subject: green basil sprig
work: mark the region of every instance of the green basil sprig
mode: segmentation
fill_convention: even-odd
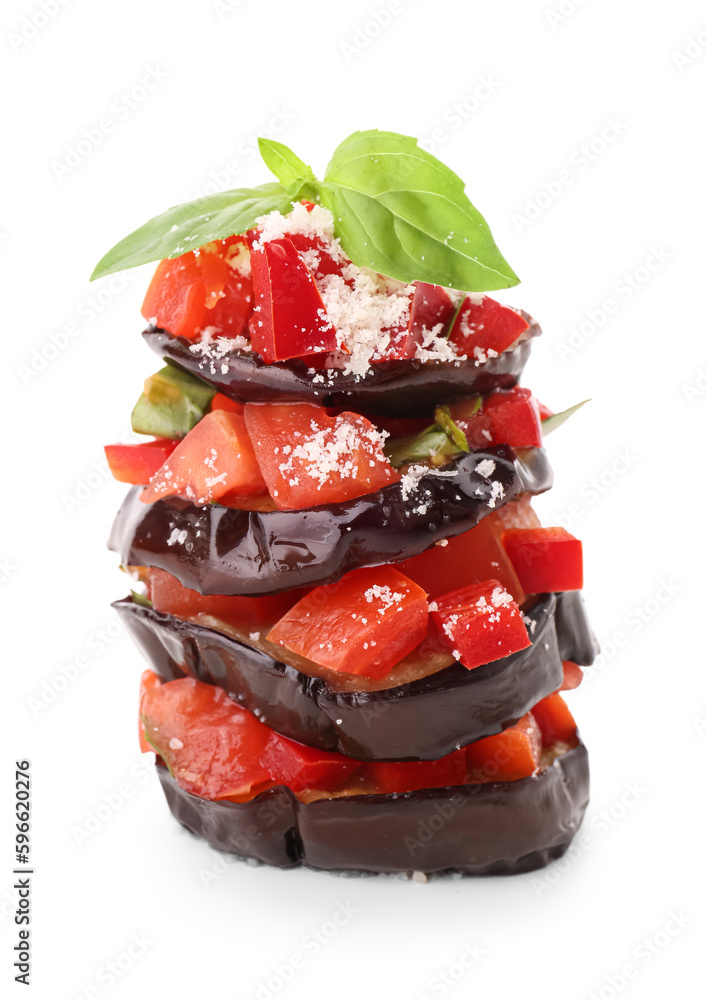
[[[310,168],[284,144],[260,138],[259,146],[263,160],[280,182],[223,192],[169,209],[123,239],[104,256],[93,272],[94,279],[121,269],[179,255],[211,241],[253,228],[258,217],[275,210],[286,213],[292,202],[305,198],[322,204],[333,213],[335,233],[352,262],[406,282],[419,280],[467,291],[489,291],[517,284],[519,280],[499,251],[486,222],[467,197],[463,181],[437,158],[419,147],[414,138],[387,131],[372,130],[353,133],[338,146],[320,182]]]
[[[586,399],[560,412],[544,418],[541,422],[543,435],[545,436],[559,427],[564,423],[577,411],[590,401],[590,399]]]

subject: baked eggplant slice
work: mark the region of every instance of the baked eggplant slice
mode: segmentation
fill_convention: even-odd
[[[312,367],[313,358],[266,364],[257,354],[240,351],[219,354],[216,361],[205,356],[190,339],[173,336],[164,330],[151,327],[142,333],[145,341],[161,358],[191,373],[231,398],[247,402],[288,402],[303,401],[328,406],[342,406],[372,414],[401,417],[432,413],[435,407],[449,399],[513,387],[518,381],[529,357],[532,339],[542,333],[539,325],[527,314],[519,310],[530,325],[515,348],[485,361],[425,361],[409,359],[375,363],[365,375],[344,374],[340,368],[320,369]]]
[[[159,759],[157,771],[172,815],[187,829],[206,840],[213,848],[283,868],[300,866],[337,872],[381,873],[420,872],[428,876],[444,874],[483,875],[517,874],[542,867],[565,853],[582,820],[589,798],[588,754],[582,743],[558,755],[536,775],[511,782],[480,783],[394,794],[353,795],[301,803],[286,786],[273,787],[246,803],[206,800],[182,790]]]
[[[301,743],[363,760],[432,760],[483,737],[493,735],[515,724],[533,705],[562,685],[562,661],[570,659],[588,665],[597,651],[594,643],[589,649],[585,637],[591,633],[579,603],[571,629],[566,624],[567,615],[557,610],[569,595],[546,594],[525,609],[526,619],[536,623],[530,627],[532,645],[510,656],[470,670],[456,663],[403,685],[372,690],[336,690],[324,678],[312,676],[222,632],[138,605],[129,598],[113,604],[126,628],[154,672],[165,681],[186,675],[220,687],[274,730]]]
[[[250,511],[214,505],[201,507],[176,497],[145,504],[138,498],[142,487],[133,487],[117,513],[108,546],[119,554],[123,565],[154,566],[168,571],[187,587],[205,595],[267,595],[290,589],[333,582],[352,569],[399,561],[422,552],[439,540],[455,536],[475,526],[483,516],[522,493],[538,494],[550,488],[553,476],[544,449],[525,449],[520,454],[504,445],[469,453],[443,467],[443,477],[432,470],[411,487],[403,481],[347,502],[295,511]],[[485,477],[475,470],[489,465],[493,471]]]

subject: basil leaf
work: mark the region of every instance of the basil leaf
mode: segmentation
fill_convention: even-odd
[[[519,280],[498,250],[486,222],[467,197],[463,181],[436,158],[419,147],[416,139],[390,132],[372,130],[354,133],[340,144],[329,163],[321,190],[321,202],[332,211],[337,234],[345,251],[355,263],[407,282],[418,280],[468,291],[489,291],[517,284]]]
[[[444,464],[445,460],[458,454],[460,450],[451,439],[445,430],[434,424],[417,434],[389,440],[385,444],[383,449],[386,456],[395,469],[413,463],[429,463],[433,468]]]
[[[541,421],[542,431],[544,437],[563,424],[576,412],[587,403],[591,400],[587,399],[559,413],[553,414]]]
[[[254,225],[258,217],[275,210],[285,213],[290,210],[290,196],[279,183],[268,183],[255,188],[242,188],[218,193],[176,206],[155,217],[119,242],[99,261],[91,276],[92,280],[123,269],[166,258],[173,258],[214,240],[245,232]]]
[[[131,589],[132,602],[141,607],[149,608],[153,608],[153,603],[145,596]]]
[[[265,164],[286,189],[294,182],[302,181],[314,184],[318,183],[311,167],[307,165],[291,150],[285,145],[276,141],[258,138],[258,148]]]

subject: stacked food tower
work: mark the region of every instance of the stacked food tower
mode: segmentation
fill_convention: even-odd
[[[140,743],[155,754],[159,777],[173,816],[216,848],[282,867],[301,865],[336,871],[485,874],[522,872],[544,865],[567,850],[589,800],[587,755],[561,691],[575,687],[597,651],[583,608],[581,543],[561,528],[540,526],[531,499],[552,485],[542,438],[566,416],[550,414],[519,381],[539,326],[483,292],[516,282],[455,175],[405,136],[358,132],[338,148],[322,184],[285,146],[263,142],[263,155],[281,182],[215,196],[219,203],[180,206],[143,227],[107,255],[97,274],[163,256],[144,298],[145,341],[167,364],[146,382],[132,416],[133,429],[151,440],[105,448],[114,476],[133,485],[117,516],[110,544],[135,582],[133,594],[114,606],[149,664],[140,693]],[[444,237],[409,221],[441,197],[459,206],[461,226]],[[416,184],[412,167],[395,188],[390,147],[438,172],[438,190]],[[354,160],[366,200],[349,195]],[[394,227],[392,247],[380,249],[384,224]]]

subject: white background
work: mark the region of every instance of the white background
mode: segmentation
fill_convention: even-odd
[[[706,350],[703,346],[705,9],[701,1],[517,0],[506,2],[263,0],[105,0],[32,3],[12,1],[2,5],[2,188],[0,268],[3,280],[2,590],[4,675],[2,793],[9,802],[14,759],[31,757],[34,783],[33,996],[55,1000],[83,997],[314,997],[526,996],[569,1000],[703,995],[705,687],[703,653],[703,421],[706,410]],[[104,540],[124,489],[104,477],[101,446],[128,433],[130,409],[157,360],[141,342],[139,308],[151,267],[89,285],[94,262],[119,238],[167,206],[216,188],[263,183],[269,176],[254,154],[254,137],[269,130],[321,173],[336,144],[355,128],[387,128],[431,140],[434,153],[460,173],[522,284],[500,298],[530,310],[545,328],[524,379],[556,411],[588,396],[593,402],[549,440],[557,486],[538,505],[547,523],[561,522],[585,541],[588,608],[606,653],[571,700],[592,761],[592,801],[577,849],[546,871],[508,879],[438,880],[425,885],[393,879],[353,879],[232,864],[209,882],[220,856],[178,829],[137,749],[135,717],[140,657],[118,628],[109,604],[127,590]],[[0,925],[2,995],[28,995],[12,981],[12,827],[5,812],[0,841]],[[296,952],[307,960],[286,985],[276,978]],[[316,930],[326,942],[315,955],[310,936]]]

